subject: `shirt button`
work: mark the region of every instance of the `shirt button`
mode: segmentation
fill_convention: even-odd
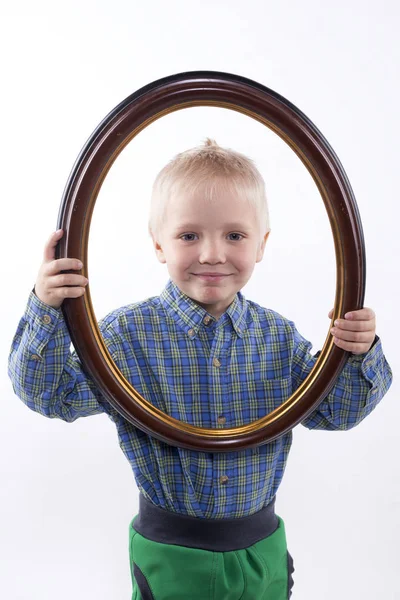
[[[48,315],[44,315],[42,318],[42,322],[45,324],[50,324],[51,322],[51,317]]]
[[[211,321],[211,317],[210,316],[206,316],[203,321],[203,322],[205,325],[209,325]]]
[[[217,359],[219,358],[214,358],[213,360],[213,364],[215,367],[219,367],[221,366],[221,362]]]
[[[192,337],[196,334],[195,333],[194,329],[189,329],[188,334],[191,338]]]
[[[35,354],[33,354],[32,356],[31,354],[31,359],[37,361],[41,360],[41,357],[39,355]]]
[[[223,416],[219,416],[217,420],[218,422],[218,424],[222,424],[222,425],[226,423],[226,418]]]
[[[226,484],[228,480],[229,479],[227,475],[222,475],[224,476],[221,476],[219,480],[221,484]]]

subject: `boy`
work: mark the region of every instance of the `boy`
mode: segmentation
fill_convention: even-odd
[[[158,260],[166,264],[171,278],[161,295],[114,311],[100,323],[102,334],[118,368],[140,394],[173,417],[204,427],[236,427],[259,419],[284,401],[307,376],[317,359],[310,354],[311,345],[297,332],[293,322],[244,298],[240,291],[262,258],[269,233],[268,211],[263,179],[251,160],[234,151],[224,150],[208,139],[204,146],[180,154],[161,171],[154,183],[149,228]],[[130,524],[130,559],[134,600],[190,599],[199,600],[285,600],[291,596],[293,564],[287,549],[283,520],[274,513],[275,496],[283,475],[292,437],[291,432],[266,445],[238,452],[210,454],[172,447],[139,431],[111,407],[84,372],[76,356],[69,353],[70,340],[60,308],[64,298],[83,295],[87,280],[80,274],[59,274],[63,270],[82,268],[75,258],[54,260],[54,249],[63,232],[54,232],[46,246],[43,264],[11,348],[9,371],[16,393],[30,408],[47,416],[72,421],[79,417],[104,412],[116,423],[121,447],[132,467],[140,493],[139,515]],[[339,318],[332,330],[337,345],[352,353],[333,390],[302,423],[310,429],[344,430],[353,427],[372,411],[390,386],[392,375],[375,332],[375,314],[365,307]]]

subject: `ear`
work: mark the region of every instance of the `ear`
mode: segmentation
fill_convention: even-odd
[[[166,262],[165,256],[159,241],[154,237],[153,233],[151,233],[154,248],[155,248],[156,255],[160,263],[165,264]]]
[[[262,259],[264,254],[265,247],[270,231],[268,231],[263,238],[257,253],[256,263],[261,262]]]

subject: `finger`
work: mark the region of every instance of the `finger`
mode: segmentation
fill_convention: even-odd
[[[356,343],[350,342],[336,338],[334,338],[335,345],[346,351],[351,352],[354,354],[363,354],[369,351],[371,344],[360,343]]]
[[[334,325],[338,330],[355,331],[371,331],[375,330],[375,319],[370,320],[366,321],[350,321],[343,319],[338,319],[334,321]]]
[[[50,261],[43,269],[43,273],[48,276],[54,275],[59,273],[62,271],[75,270],[79,270],[83,267],[82,263],[79,259],[71,258],[64,258]]]
[[[371,320],[375,318],[375,314],[373,310],[369,308],[365,307],[364,308],[354,311],[350,311],[348,312],[344,315],[346,320],[357,321],[364,320],[366,321]]]
[[[328,317],[331,318],[333,317],[334,309],[331,309],[328,314]]]
[[[86,289],[85,287],[75,286],[70,287],[64,287],[54,288],[50,294],[52,298],[62,301],[66,298],[76,298],[81,296],[85,293]]]
[[[63,235],[63,230],[61,229],[52,233],[47,242],[44,249],[43,257],[45,262],[49,261],[54,260],[55,256],[55,249],[59,241]]]
[[[361,343],[371,343],[375,337],[374,332],[369,331],[367,332],[357,332],[344,330],[340,330],[336,328],[332,328],[331,331],[332,335],[338,339],[346,341]]]
[[[78,286],[85,287],[88,283],[88,279],[82,275],[78,275],[66,273],[64,274],[57,275],[49,278],[48,283],[48,289],[70,286]]]

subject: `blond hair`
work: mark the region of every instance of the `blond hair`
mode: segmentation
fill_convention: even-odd
[[[173,159],[160,171],[153,185],[149,221],[149,233],[156,237],[159,233],[169,199],[174,196],[180,194],[195,193],[200,187],[204,198],[211,200],[218,197],[219,185],[223,184],[256,208],[260,221],[260,231],[263,236],[269,229],[269,214],[264,181],[260,173],[252,160],[240,153],[233,150],[220,147],[214,140],[207,138],[203,145],[190,149],[179,154]]]

